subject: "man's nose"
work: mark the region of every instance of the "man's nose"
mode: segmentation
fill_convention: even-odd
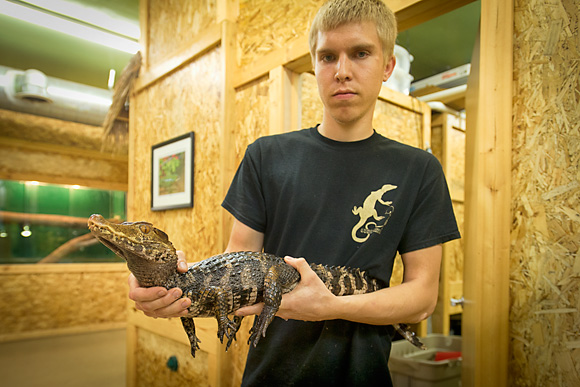
[[[350,60],[347,55],[342,54],[337,61],[335,78],[340,82],[343,82],[352,79],[351,66]]]

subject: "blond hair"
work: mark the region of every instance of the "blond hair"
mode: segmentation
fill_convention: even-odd
[[[309,42],[311,58],[314,64],[317,45],[318,32],[323,31],[329,31],[347,23],[371,21],[375,24],[378,36],[381,43],[384,57],[386,61],[392,57],[397,33],[397,23],[393,12],[380,0],[329,0],[318,11],[312,23],[309,35]]]

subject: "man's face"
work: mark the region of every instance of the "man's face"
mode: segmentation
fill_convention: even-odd
[[[382,47],[373,22],[361,22],[344,24],[333,30],[323,32],[319,30],[318,35],[315,62],[315,71],[319,92],[324,105],[324,120],[332,119],[341,124],[353,124],[364,118],[372,120],[373,111],[382,83],[387,80],[394,68],[395,63],[394,58],[386,61],[383,56]]]

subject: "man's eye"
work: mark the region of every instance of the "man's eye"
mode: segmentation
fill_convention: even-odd
[[[368,53],[364,51],[363,51],[356,53],[357,58],[364,58],[368,56]]]
[[[325,62],[329,62],[333,61],[334,57],[333,55],[322,55],[321,58],[322,61]]]

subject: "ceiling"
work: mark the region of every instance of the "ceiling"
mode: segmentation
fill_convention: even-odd
[[[40,70],[48,76],[106,89],[107,87],[110,69],[115,69],[117,77],[133,55],[68,35],[0,14],[0,65],[22,70],[33,69]],[[138,26],[139,22],[139,0],[67,0],[68,2],[85,5],[96,10],[103,11],[114,17],[119,17],[131,21]],[[50,0],[43,2],[50,5]],[[10,1],[18,4],[18,1]]]
[[[118,76],[132,55],[28,23],[0,14],[0,65],[23,70],[34,68],[40,70],[48,76],[106,89],[110,69],[115,69]],[[411,75],[418,80],[470,62],[475,37],[479,22],[480,0],[459,9],[408,30],[401,32],[398,38],[398,44],[406,48],[414,57],[411,67]],[[72,3],[80,4],[127,19],[138,25],[139,11],[139,0],[66,0]],[[17,0],[8,0],[13,3],[21,3]]]

